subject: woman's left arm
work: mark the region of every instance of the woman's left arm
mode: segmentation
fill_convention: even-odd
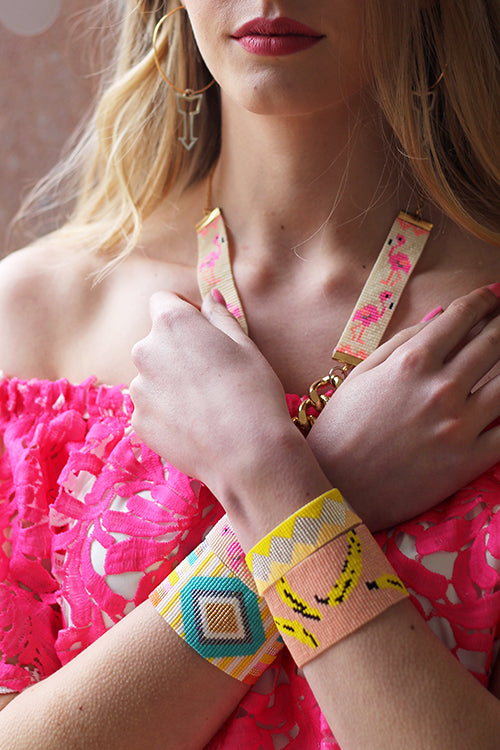
[[[136,409],[133,424],[141,437],[180,469],[203,480],[223,503],[244,549],[250,547],[285,518],[336,483],[325,476],[310,447],[289,419],[283,392],[271,368],[222,306],[207,298],[202,313],[169,294],[154,297],[152,334],[136,347],[134,357],[140,374],[131,386]],[[500,731],[500,703],[460,666],[433,634],[407,600],[392,607],[303,667],[306,677],[342,748],[467,748],[497,748]],[[455,361],[453,377],[442,369],[450,351],[458,350],[468,331],[497,308],[497,302],[488,290],[480,290],[442,316],[438,326],[430,327],[388,354],[391,369],[399,359],[406,379],[409,375],[409,363],[421,362],[425,351],[427,365],[421,365],[414,402],[407,402],[406,424],[425,425],[423,410],[430,408],[424,397],[431,381],[442,395],[458,377],[465,394],[451,396],[440,413],[433,412],[433,424],[414,446],[405,444],[405,451],[425,450],[427,440],[436,441],[436,434],[446,434],[445,425],[467,423],[467,440],[447,440],[443,455],[449,456],[443,471],[451,465],[500,450],[498,431],[491,431],[479,448],[485,426],[470,418],[469,408],[484,413],[498,386],[495,381],[470,401],[470,385],[462,380],[464,361]],[[491,351],[493,337],[487,325],[484,333],[473,338],[474,354],[481,354],[483,370],[488,371],[500,353]],[[394,458],[393,452],[370,468],[374,487],[380,485]],[[397,384],[404,391],[404,381]]]
[[[446,311],[425,325],[420,324],[398,333],[354,369],[324,409],[307,438],[317,460],[372,532],[389,528],[418,515],[451,496],[500,460],[499,429],[486,430],[500,415],[500,391],[498,380],[490,384],[485,383],[500,360],[500,340],[499,301],[489,288],[482,288],[453,302]],[[378,467],[386,472],[377,478],[377,496],[373,498],[372,483]]]
[[[304,673],[341,747],[346,750],[370,749],[441,750],[445,748],[493,750],[498,747],[500,732],[500,701],[480,685],[450,654],[425,624],[409,601],[395,605],[357,631],[345,638],[304,667]]]

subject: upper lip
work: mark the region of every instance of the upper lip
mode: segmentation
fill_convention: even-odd
[[[317,31],[293,19],[285,17],[281,17],[270,19],[262,17],[253,19],[242,26],[233,34],[233,38],[241,38],[247,36],[287,36],[292,35],[297,36],[322,37],[323,35]]]

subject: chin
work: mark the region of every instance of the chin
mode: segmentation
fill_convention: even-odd
[[[275,116],[283,117],[302,116],[316,112],[324,108],[326,103],[324,96],[319,91],[316,96],[312,91],[301,92],[297,90],[297,85],[289,88],[283,82],[278,85],[273,82],[259,80],[248,85],[242,86],[236,91],[225,91],[227,97],[242,110],[258,115]]]
[[[333,112],[346,108],[347,97],[340,94],[336,97],[327,98],[319,95],[315,97],[310,94],[301,98],[292,96],[286,97],[282,91],[277,95],[268,95],[257,89],[245,95],[239,93],[238,97],[230,97],[237,106],[249,113],[262,116],[289,118],[314,116],[322,113]],[[348,97],[352,103],[354,97]],[[350,110],[355,110],[351,105]]]
[[[233,80],[227,87],[221,82],[222,97],[226,96],[236,105],[253,114],[280,117],[306,116],[352,106],[364,89],[366,82],[359,77],[354,76],[350,79],[346,77],[341,81],[326,81],[311,75],[283,75],[284,71],[268,69],[264,74],[262,70],[239,76],[239,83],[236,87]]]

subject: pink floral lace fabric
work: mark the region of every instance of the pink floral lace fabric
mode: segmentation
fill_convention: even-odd
[[[0,432],[3,442],[0,463],[0,581],[0,691],[18,691],[56,671],[148,596],[151,590],[195,547],[224,511],[206,488],[162,460],[136,438],[130,427],[131,402],[124,388],[99,386],[91,379],[75,387],[64,380],[54,382],[7,380],[0,381]],[[377,539],[408,588],[414,603],[431,628],[464,666],[486,687],[499,642],[500,602],[500,466],[495,466],[446,502],[412,520],[377,535]],[[238,708],[208,745],[209,750],[244,748],[251,750],[339,748],[305,681],[285,650],[240,703]],[[295,414],[300,399],[288,396],[290,412]]]

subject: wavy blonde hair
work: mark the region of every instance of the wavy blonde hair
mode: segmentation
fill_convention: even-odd
[[[500,10],[498,3],[487,0],[402,0],[366,0],[366,57],[374,93],[393,135],[395,147],[405,155],[420,188],[454,220],[472,234],[500,246],[499,89]],[[186,152],[178,141],[178,121],[175,94],[158,73],[152,51],[153,30],[162,16],[179,5],[178,0],[122,0],[119,21],[121,29],[110,74],[106,78],[93,116],[73,150],[35,190],[21,211],[21,217],[34,213],[36,205],[58,206],[63,194],[72,202],[71,211],[55,234],[72,238],[106,257],[108,269],[135,248],[144,221],[166,195],[175,200],[190,185],[204,178],[218,158],[220,146],[220,103],[218,86],[209,88],[198,124],[200,139],[193,151]],[[180,88],[201,89],[211,80],[192,35],[186,13],[179,10],[163,27],[158,44],[166,75]],[[102,6],[117,8],[116,0],[106,0]]]
[[[405,153],[419,187],[456,223],[478,237],[500,246],[500,165],[499,154],[500,132],[500,4],[493,0],[407,0],[403,3],[398,0],[367,1],[367,57],[371,64],[374,93],[398,143],[399,150]]]

